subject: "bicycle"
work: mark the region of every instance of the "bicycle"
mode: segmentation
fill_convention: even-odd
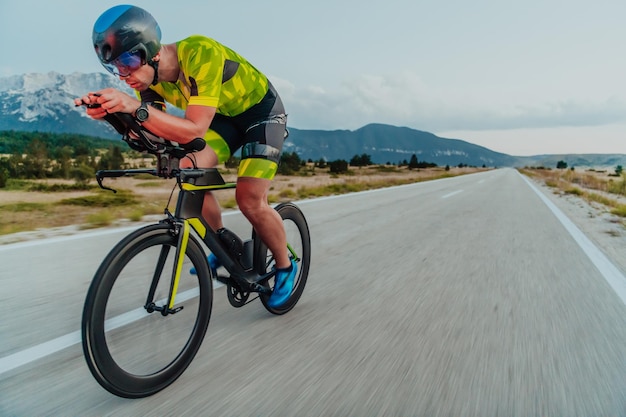
[[[103,388],[120,397],[139,398],[152,395],[171,385],[189,366],[199,349],[207,331],[213,303],[213,278],[225,284],[229,302],[234,307],[241,307],[258,298],[269,313],[280,315],[289,312],[300,299],[307,280],[310,261],[310,236],[306,219],[298,207],[291,203],[282,203],[275,207],[282,219],[287,233],[289,255],[299,265],[292,295],[281,308],[271,308],[267,302],[273,289],[274,263],[271,253],[253,230],[250,239],[243,240],[227,229],[212,230],[200,214],[205,192],[235,188],[236,183],[226,183],[217,169],[179,168],[179,159],[206,146],[201,137],[184,146],[155,136],[135,122],[130,115],[114,113],[105,118],[131,147],[157,156],[156,169],[103,170],[96,173],[97,182],[102,189],[116,191],[102,183],[104,179],[142,174],[147,174],[167,179],[175,179],[179,192],[174,214],[165,208],[165,218],[157,223],[142,227],[122,239],[107,255],[98,269],[88,290],[83,311],[81,328],[83,352],[92,375]],[[214,276],[200,241],[219,259],[227,273]],[[252,293],[258,294],[256,298],[249,298]]]

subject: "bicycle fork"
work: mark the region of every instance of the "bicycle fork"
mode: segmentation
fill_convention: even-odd
[[[174,314],[182,310],[183,306],[174,308],[175,300],[183,267],[185,253],[186,253],[190,232],[189,220],[184,220],[177,226],[178,243],[176,246],[176,250],[170,282],[170,287],[167,300],[161,307],[155,304],[154,299],[157,287],[162,275],[171,247],[167,245],[163,245],[161,249],[146,302],[144,307],[148,313],[159,311],[164,316],[170,314]]]

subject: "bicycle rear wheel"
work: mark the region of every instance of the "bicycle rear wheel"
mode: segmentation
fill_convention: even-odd
[[[260,299],[265,308],[270,312],[277,315],[282,315],[289,311],[296,305],[302,294],[308,277],[310,262],[311,250],[310,237],[308,225],[304,216],[300,209],[292,203],[283,203],[278,205],[275,209],[281,216],[287,237],[287,242],[290,252],[290,257],[295,260],[298,268],[297,275],[295,279],[293,292],[290,297],[284,305],[278,308],[273,308],[268,305],[270,294],[260,294]],[[262,274],[272,269],[275,263],[274,258],[272,254],[264,243],[254,234],[255,242],[255,259],[257,271]],[[270,288],[274,288],[273,277],[269,283]]]
[[[206,332],[210,317],[213,297],[211,276],[204,253],[196,239],[190,236],[187,246],[173,311],[165,315],[157,309],[167,304],[178,238],[168,224],[157,224],[142,228],[129,235],[114,247],[98,269],[87,294],[82,319],[83,350],[89,369],[100,385],[115,395],[128,398],[137,398],[152,395],[173,383],[189,365],[198,351]],[[193,265],[198,275],[192,275],[188,272]]]

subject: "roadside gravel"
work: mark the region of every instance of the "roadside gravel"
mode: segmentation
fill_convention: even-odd
[[[612,214],[609,208],[599,203],[589,202],[580,197],[562,192],[554,188],[549,187],[541,180],[529,178],[535,186],[585,234],[626,277],[626,228],[624,219]],[[620,198],[612,194],[610,198],[620,200],[621,203],[626,204],[626,198]]]

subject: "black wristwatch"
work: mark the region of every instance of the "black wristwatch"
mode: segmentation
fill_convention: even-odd
[[[143,123],[144,122],[148,119],[149,115],[148,109],[146,103],[142,103],[140,107],[135,111],[135,118],[139,123]]]

